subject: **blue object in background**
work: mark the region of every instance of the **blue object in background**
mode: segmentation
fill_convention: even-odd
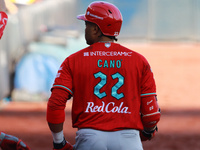
[[[68,38],[67,41],[68,45],[64,46],[54,44],[38,42],[34,42],[30,44],[28,48],[30,51],[29,53],[25,54],[16,66],[15,73],[14,83],[14,87],[15,89],[27,91],[29,93],[33,94],[44,93],[48,95],[50,94],[50,90],[52,86],[58,70],[61,64],[64,60],[66,58],[73,53],[87,46],[85,42],[84,35],[82,35],[78,38]]]
[[[14,85],[16,89],[25,90],[29,92],[30,93],[44,93],[49,94],[50,92],[50,87],[51,89],[53,83],[58,69],[60,65],[60,63],[58,60],[51,56],[50,55],[40,54],[32,52],[25,55],[16,66],[16,70],[14,82]]]

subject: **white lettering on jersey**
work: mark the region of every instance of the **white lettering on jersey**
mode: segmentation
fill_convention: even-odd
[[[112,51],[93,51],[95,52],[90,52],[90,56],[132,56],[132,52],[126,52]]]
[[[132,56],[132,52],[128,52],[118,51],[95,51],[91,52],[85,52],[84,51],[83,56]],[[109,46],[108,44],[107,46]]]
[[[111,113],[121,113],[130,114],[132,113],[127,110],[130,108],[126,107],[123,106],[124,102],[121,102],[119,106],[117,106],[116,107],[115,102],[110,102],[106,105],[105,106],[105,102],[102,101],[102,105],[98,106],[99,105],[94,105],[94,102],[87,102],[87,104],[88,104],[86,109],[85,112],[88,113],[100,112]]]
[[[84,52],[84,56],[89,56],[89,52]]]
[[[7,18],[3,18],[1,12],[0,15],[0,22],[1,20],[3,24],[0,25],[0,29],[6,24],[7,20]]]
[[[150,106],[152,107],[149,107],[149,111],[153,110],[154,108],[154,106]]]

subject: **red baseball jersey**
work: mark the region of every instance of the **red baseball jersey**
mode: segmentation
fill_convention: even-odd
[[[0,40],[3,34],[3,32],[7,23],[8,17],[6,13],[1,11],[0,12]]]
[[[116,43],[106,43],[100,42],[92,45],[67,57],[61,66],[59,70],[53,86],[53,88],[61,88],[66,90],[73,96],[72,115],[72,121],[73,127],[82,128],[91,128],[99,130],[114,131],[124,129],[143,129],[140,113],[141,99],[142,96],[156,95],[156,86],[150,66],[146,59],[140,54],[120,45]]]

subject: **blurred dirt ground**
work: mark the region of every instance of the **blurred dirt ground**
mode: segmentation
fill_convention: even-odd
[[[143,44],[137,43],[130,44],[130,42],[122,44],[140,53],[146,57],[150,64],[154,73],[157,86],[158,101],[161,108],[162,114],[161,119],[158,125],[158,132],[152,141],[143,142],[144,150],[200,150],[200,101],[199,96],[200,88],[200,84],[199,80],[200,76],[200,44],[188,43],[184,44],[182,43],[176,44],[178,43],[147,43]],[[52,137],[47,125],[45,116],[46,106],[46,102],[12,102],[8,104],[0,104],[0,130],[18,137],[22,139],[34,150],[48,150],[52,149]],[[71,116],[70,111],[71,101],[67,103],[66,114],[65,129],[64,131],[66,139],[74,145],[75,139],[75,135],[76,129],[71,128]]]

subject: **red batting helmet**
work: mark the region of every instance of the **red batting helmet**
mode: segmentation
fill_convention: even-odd
[[[101,1],[96,1],[92,3],[88,6],[88,7],[85,14],[79,15],[77,16],[77,20],[78,19],[91,22],[97,24],[104,35],[111,36],[118,36],[121,28],[122,22],[122,17],[121,13],[117,7],[110,3]]]

